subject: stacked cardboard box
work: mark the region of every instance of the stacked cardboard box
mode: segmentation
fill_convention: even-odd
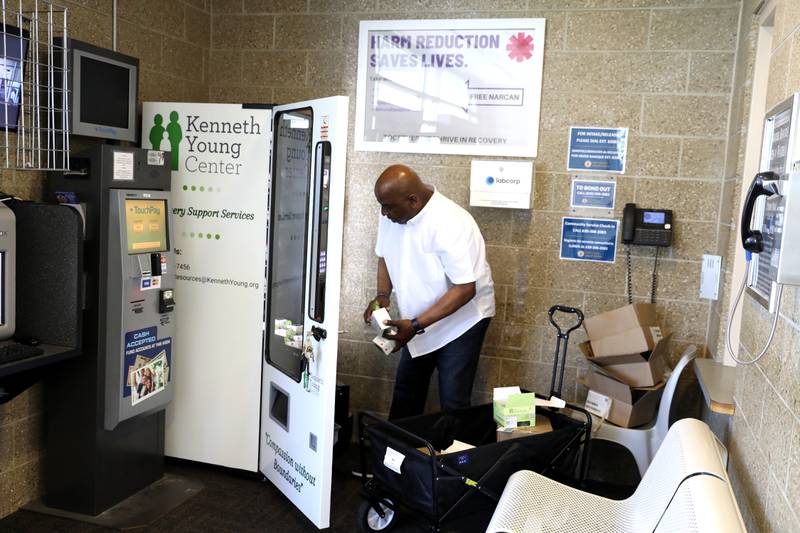
[[[613,423],[625,427],[633,427],[647,423],[654,417],[665,382],[666,356],[669,335],[665,335],[659,323],[654,304],[633,304],[586,319],[584,324],[589,340],[579,346],[589,363],[588,387],[592,390],[612,399],[607,419]]]

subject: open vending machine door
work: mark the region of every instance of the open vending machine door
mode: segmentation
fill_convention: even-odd
[[[264,315],[265,323],[263,346],[259,469],[275,485],[319,528],[329,527],[339,311],[348,116],[348,98],[338,96],[274,107],[273,111],[272,164],[267,255],[267,279]]]

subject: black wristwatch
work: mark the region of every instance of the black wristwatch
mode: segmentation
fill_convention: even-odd
[[[415,334],[419,335],[425,333],[425,329],[421,327],[416,317],[411,320],[411,324],[415,331]]]

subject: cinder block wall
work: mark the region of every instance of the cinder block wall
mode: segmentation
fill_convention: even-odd
[[[530,212],[471,209],[485,236],[498,290],[498,311],[485,346],[475,398],[485,400],[494,385],[520,383],[541,391],[548,387],[553,338],[543,313],[554,303],[577,305],[592,314],[624,303],[624,261],[608,266],[561,263],[557,249],[560,217],[567,213],[569,174],[565,172],[567,133],[569,125],[628,126],[631,131],[628,172],[619,178],[618,207],[631,200],[643,206],[676,210],[676,246],[662,259],[659,296],[666,326],[676,333],[676,350],[688,343],[709,344],[711,355],[718,355],[719,323],[726,309],[697,298],[702,253],[724,254],[728,271],[733,212],[742,178],[729,166],[738,156],[748,83],[741,75],[733,86],[734,64],[742,73],[751,71],[748,16],[755,2],[746,0],[742,25],[745,31],[737,40],[741,7],[739,0],[443,0],[435,1],[367,0],[120,0],[120,49],[142,59],[141,100],[154,100],[282,103],[336,94],[349,95],[354,119],[358,21],[397,18],[439,18],[546,17],[547,32],[540,140],[534,207]],[[387,412],[395,361],[374,352],[359,317],[375,286],[373,248],[377,208],[371,193],[374,179],[386,165],[400,161],[416,168],[425,179],[465,207],[468,202],[469,157],[353,152],[352,141],[348,153],[346,222],[340,379],[353,386],[353,407]],[[732,457],[740,499],[751,524],[797,524],[788,502],[798,500],[794,485],[800,454],[796,392],[787,376],[798,378],[797,341],[783,335],[776,344],[782,367],[742,371],[736,397],[743,406],[733,425]],[[43,419],[41,388],[36,388],[0,409],[0,517],[40,494]],[[69,0],[73,36],[110,47],[110,2],[103,0]],[[793,0],[781,0],[783,38],[773,57],[776,101],[798,88],[797,76],[785,74],[797,35]],[[42,176],[4,171],[0,173],[1,189],[29,198],[41,198]],[[769,458],[774,449],[761,440],[763,420],[770,428],[793,427],[782,449],[791,469],[785,470]],[[635,250],[634,292],[639,300],[648,297],[652,257]],[[582,371],[579,357],[572,352],[566,380],[571,385]],[[781,324],[785,331],[796,331],[797,305]],[[766,319],[751,305],[744,324],[758,324]],[[575,385],[566,394],[578,400],[586,392]]]
[[[140,100],[191,101],[204,101],[208,98],[209,58],[211,24],[210,6],[206,0],[118,0],[118,51],[140,58]],[[15,511],[22,504],[41,495],[45,417],[43,397],[46,392],[41,385],[37,385],[6,404],[0,405],[0,518]],[[112,46],[111,0],[55,0],[57,4],[68,7],[68,32],[74,38],[107,48]],[[12,171],[3,169],[0,173],[0,190],[26,199],[41,200],[45,177],[40,172]],[[89,145],[93,141],[81,140],[73,143],[73,150]]]
[[[735,396],[736,406],[729,445],[731,475],[739,504],[750,531],[800,531],[800,372],[800,296],[795,287],[787,287],[784,292],[776,336],[769,350],[755,366],[738,367]],[[736,191],[731,197],[732,209],[722,210],[730,215],[721,223],[730,225],[730,247],[737,238],[740,188],[749,186],[753,175],[743,176],[743,160],[749,116],[757,28],[752,15],[759,1],[745,0],[739,42],[730,136],[732,148],[729,152],[726,179]],[[770,57],[766,109],[770,109],[800,89],[800,3],[796,0],[777,0],[773,31],[773,47]],[[755,300],[747,295],[742,305],[743,313],[740,337],[740,356],[749,360],[761,350],[767,340],[772,318]],[[727,306],[721,306],[719,313],[719,354],[724,341]],[[726,269],[729,287],[732,263],[729,259]]]
[[[487,398],[492,386],[518,383],[541,391],[549,387],[554,336],[544,312],[555,303],[579,306],[590,315],[625,303],[625,260],[621,256],[614,265],[563,262],[558,259],[560,220],[568,212],[570,175],[565,171],[568,129],[571,125],[630,127],[629,170],[618,178],[617,217],[627,201],[646,207],[675,209],[676,245],[661,258],[658,296],[666,327],[676,334],[675,350],[688,343],[705,344],[711,312],[709,302],[698,298],[701,255],[717,251],[733,72],[740,8],[738,0],[693,1],[583,0],[416,1],[386,0],[294,1],[212,0],[211,100],[223,102],[273,101],[277,104],[340,93],[351,97],[351,122],[355,115],[357,37],[359,20],[446,18],[544,17],[548,21],[534,207],[529,211],[469,208],[483,231],[497,288],[498,313],[490,328],[477,379],[476,400]],[[352,407],[387,412],[397,357],[385,357],[370,344],[371,332],[361,323],[362,310],[375,291],[375,258],[373,254],[378,209],[372,194],[373,181],[389,163],[407,163],[445,194],[467,208],[470,157],[354,152],[348,151],[341,337],[338,378],[352,386]],[[651,250],[634,250],[634,293],[640,302],[650,296]],[[568,399],[579,399],[586,393],[575,381],[582,371],[580,357],[572,351],[566,376]]]

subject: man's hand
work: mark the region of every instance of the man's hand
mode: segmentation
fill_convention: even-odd
[[[390,300],[388,296],[380,295],[371,300],[368,304],[364,312],[363,317],[365,323],[370,323],[371,316],[373,311],[373,306],[374,302],[378,302],[379,306],[388,309],[390,306]]]
[[[404,319],[399,320],[389,320],[384,322],[384,324],[396,328],[396,333],[391,333],[389,329],[388,329],[383,332],[383,336],[388,339],[392,340],[396,342],[396,346],[393,353],[403,348],[416,334],[416,332],[410,320]]]

